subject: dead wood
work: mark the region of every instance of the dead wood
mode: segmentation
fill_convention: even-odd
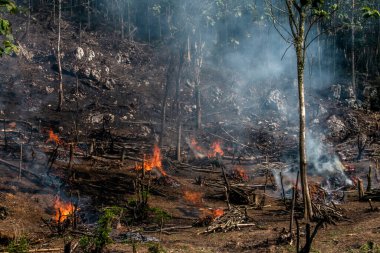
[[[245,212],[242,212],[239,208],[235,207],[232,207],[231,210],[226,211],[223,215],[217,218],[213,219],[211,219],[211,221],[206,230],[198,233],[199,234],[207,234],[217,232],[227,232],[235,229],[239,229],[243,227],[253,226],[257,225],[256,224],[248,222],[248,218],[245,214]]]
[[[360,179],[358,179],[358,194],[359,200],[362,200],[364,196],[364,190],[363,181]]]
[[[367,192],[370,192],[372,188],[372,167],[370,164],[369,169],[369,171],[367,175]]]
[[[9,161],[8,161],[1,159],[0,158],[0,163],[7,165],[9,168],[18,173],[20,173],[20,164],[15,164]],[[21,175],[24,175],[25,177],[32,176],[36,182],[40,180],[41,180],[40,176],[30,171],[24,169],[22,170],[21,171]]]
[[[33,249],[27,251],[29,252],[61,252],[65,249],[61,248],[48,248],[46,249]],[[4,252],[0,252],[3,253],[10,253],[6,251],[2,251]]]

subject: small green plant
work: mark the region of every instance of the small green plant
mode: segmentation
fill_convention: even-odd
[[[149,209],[153,214],[154,215],[153,220],[160,225],[164,224],[163,223],[171,218],[171,215],[169,213],[162,209],[157,207],[154,207]]]
[[[92,250],[91,249],[93,239],[91,237],[87,236],[84,236],[80,238],[79,243],[79,248],[83,251],[81,252],[88,253]]]
[[[110,235],[112,228],[112,224],[118,216],[120,216],[123,211],[123,209],[119,207],[110,207],[104,209],[102,214],[99,218],[95,232],[93,237],[87,236],[82,237],[79,242],[79,246],[83,252],[87,253],[88,252],[92,252],[99,253],[103,252],[105,247],[112,242]]]
[[[112,223],[115,219],[115,218],[121,214],[122,210],[122,208],[118,207],[112,207],[104,209],[103,215],[99,218],[95,235],[95,252],[99,253],[102,252],[106,245],[112,242],[111,237],[110,239],[110,234],[112,230]]]
[[[14,240],[9,244],[7,249],[9,253],[25,253],[29,251],[29,244],[27,238],[23,237],[21,237],[19,238]]]
[[[151,253],[166,253],[166,251],[160,243],[151,243],[148,248],[148,252]]]
[[[380,253],[380,245],[377,244],[373,242],[369,241],[367,242],[360,247],[359,252],[362,253]]]

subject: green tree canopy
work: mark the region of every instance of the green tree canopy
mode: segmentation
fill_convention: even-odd
[[[2,17],[1,13],[9,13],[13,14],[17,12],[17,7],[13,1],[7,0],[0,0],[0,42],[1,40],[0,49],[0,57],[1,57],[5,54],[10,54],[13,52],[17,51],[18,49],[13,43],[14,40],[12,34],[12,30],[10,21]]]

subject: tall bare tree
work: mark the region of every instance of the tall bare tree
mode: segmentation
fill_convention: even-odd
[[[284,10],[273,5],[272,1],[268,1],[271,11],[275,27],[286,41],[292,44],[296,52],[297,68],[298,91],[299,113],[299,161],[301,185],[304,207],[304,219],[308,222],[312,219],[313,213],[311,199],[308,185],[307,174],[306,134],[306,120],[305,97],[304,81],[305,63],[307,48],[314,39],[308,38],[313,25],[317,24],[318,20],[328,13],[318,8],[324,2],[321,0],[282,0]],[[281,14],[286,14],[289,26],[286,26],[277,20],[276,10],[281,10]]]
[[[61,32],[62,12],[62,0],[58,0],[58,32],[57,51],[58,70],[59,80],[58,99],[58,104],[57,111],[62,111],[63,103],[64,100],[63,87],[62,68],[61,63]]]
[[[351,68],[352,84],[352,88],[356,99],[356,94],[357,90],[356,85],[356,75],[355,70],[356,72],[355,60],[356,56],[355,58],[355,0],[352,0],[352,6],[351,15],[352,13],[351,20]]]

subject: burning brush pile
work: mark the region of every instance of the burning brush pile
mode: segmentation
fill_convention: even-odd
[[[253,226],[256,224],[248,223],[252,220],[248,217],[246,210],[242,211],[240,207],[230,207],[230,209],[225,210],[221,208],[205,208],[204,206],[205,202],[203,198],[203,193],[197,192],[188,191],[184,191],[184,199],[188,202],[198,207],[199,218],[193,223],[193,227],[206,227],[205,231],[198,233],[201,234],[217,232],[226,232],[243,227]]]
[[[52,233],[60,235],[64,234],[69,228],[76,229],[79,221],[79,217],[78,212],[80,210],[77,203],[73,203],[70,201],[66,201],[62,200],[59,196],[56,196],[54,202],[53,206],[54,210],[54,215],[49,220],[41,218],[42,220]]]
[[[202,217],[194,223],[194,226],[199,226],[206,227],[205,231],[198,233],[200,234],[204,234],[218,232],[227,232],[232,230],[239,229],[243,227],[254,226],[257,224],[249,222],[253,221],[248,217],[247,213],[242,211],[239,207],[232,207],[230,210],[224,211],[220,209],[212,210],[206,210]]]

